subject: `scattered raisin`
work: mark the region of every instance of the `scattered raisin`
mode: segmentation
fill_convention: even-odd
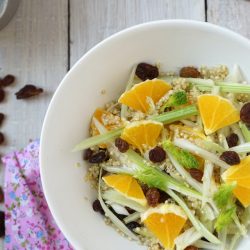
[[[189,172],[191,176],[195,179],[200,182],[202,182],[203,173],[204,172],[199,169],[193,168],[192,168],[188,170],[190,171]]]
[[[5,116],[3,113],[0,113],[0,126],[1,126]]]
[[[163,203],[168,199],[171,197],[165,192],[160,190],[159,189],[160,195],[159,203]]]
[[[124,140],[120,138],[116,138],[115,141],[115,145],[118,149],[119,151],[123,153],[127,151],[129,148],[129,144]]]
[[[104,151],[99,151],[99,152],[92,154],[90,158],[89,157],[89,162],[92,163],[100,163],[104,161],[105,161],[105,160],[107,156],[106,152]]]
[[[3,211],[0,211],[0,237],[3,237],[5,234],[5,215]]]
[[[97,199],[93,202],[92,207],[95,212],[98,212],[104,215],[104,210],[103,210],[99,200]]]
[[[156,146],[156,147],[150,150],[149,153],[149,158],[151,161],[156,163],[157,162],[161,162],[165,160],[166,158],[166,153],[164,149],[158,146]]]
[[[89,160],[93,153],[93,149],[92,151],[89,147],[88,149],[84,150],[83,155],[83,159],[85,160]]]
[[[237,146],[238,142],[239,139],[237,134],[233,133],[228,136],[226,138],[228,145],[230,148],[236,146]]]
[[[194,246],[189,246],[184,249],[185,250],[198,250],[198,248]]]
[[[193,67],[183,67],[180,71],[180,76],[186,78],[199,78],[201,75],[197,68]]]
[[[232,151],[226,151],[224,152],[220,155],[220,159],[224,161],[228,164],[231,165],[235,165],[240,163],[240,159],[238,154],[236,152]]]
[[[43,89],[41,88],[37,88],[36,86],[32,85],[25,85],[24,87],[20,89],[17,93],[15,93],[17,99],[24,99],[32,97],[38,95],[43,92]]]
[[[3,89],[1,87],[0,89],[0,102],[2,102],[3,101],[5,97],[5,93]]]
[[[125,207],[129,214],[131,214],[135,212],[135,210],[131,208],[126,206],[127,207]]]
[[[2,80],[1,78],[0,85],[1,87],[5,87],[11,85],[13,82],[14,84],[15,78],[14,76],[9,74],[10,75],[6,75]]]
[[[249,125],[250,125],[250,102],[249,102],[245,104],[244,104],[240,111],[240,119],[245,123]]]
[[[148,185],[147,185],[143,183],[141,185],[142,190],[144,194],[145,196],[149,188]]]
[[[146,193],[146,198],[149,205],[150,206],[154,207],[158,205],[157,204],[159,203],[160,196],[160,193],[158,189],[154,188],[149,188]]]
[[[0,132],[0,144],[4,144],[3,143],[5,139],[4,136],[2,132]]]
[[[136,71],[135,73],[137,77],[144,81],[148,79],[153,79],[158,77],[159,73],[158,68],[155,66],[151,65],[147,63],[139,63],[137,66]]]
[[[131,222],[125,225],[132,231],[136,228],[139,227],[140,227],[142,226],[138,223],[133,221],[134,222]]]
[[[4,193],[2,187],[0,187],[0,202],[1,204],[4,200]]]

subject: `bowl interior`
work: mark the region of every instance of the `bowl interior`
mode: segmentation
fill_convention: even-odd
[[[71,243],[76,249],[95,250],[107,249],[112,250],[123,250],[132,249],[137,250],[145,248],[118,235],[116,231],[106,226],[100,215],[95,213],[92,209],[91,203],[96,197],[96,191],[92,190],[84,180],[87,167],[82,161],[82,152],[72,153],[71,151],[75,144],[88,136],[89,121],[94,110],[109,101],[117,98],[123,90],[133,65],[143,61],[152,63],[159,62],[164,70],[178,70],[181,66],[192,65],[211,65],[226,64],[230,67],[235,63],[239,64],[248,78],[250,77],[250,65],[249,60],[250,46],[248,41],[236,34],[226,30],[209,24],[187,21],[160,21],[135,27],[120,33],[106,40],[87,53],[73,68],[63,80],[54,97],[49,107],[43,127],[41,145],[41,172],[44,191],[50,208],[60,228]],[[250,249],[250,240],[241,243],[240,249]],[[81,167],[76,167],[77,162],[81,162]],[[101,93],[105,90],[105,94]]]

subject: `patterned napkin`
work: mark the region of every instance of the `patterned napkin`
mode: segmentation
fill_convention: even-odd
[[[9,250],[19,250],[23,249],[32,250],[56,250],[63,249],[70,250],[72,248],[67,241],[55,223],[47,205],[43,192],[40,178],[39,165],[39,140],[38,140],[31,143],[23,150],[11,153],[3,157],[2,160],[5,166],[5,183],[4,187],[5,193],[5,245],[4,249]]]

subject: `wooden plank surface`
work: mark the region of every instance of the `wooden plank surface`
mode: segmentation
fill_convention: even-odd
[[[250,38],[250,1],[248,0],[207,0],[207,21],[216,24],[226,27],[235,31],[249,38]]]
[[[0,77],[9,73],[15,75],[17,78],[15,85],[6,88],[6,97],[4,103],[0,103],[0,112],[3,112],[7,116],[1,129],[6,136],[6,145],[2,146],[0,150],[1,154],[23,147],[27,144],[29,139],[39,138],[43,120],[48,104],[54,92],[67,70],[68,42],[67,28],[68,26],[68,4],[67,0],[54,0],[50,1],[38,0],[22,0],[14,17],[8,25],[4,29],[0,31]],[[34,84],[45,89],[45,93],[37,98],[26,100],[16,100],[14,93],[25,84]]]
[[[137,24],[154,20],[169,19],[177,18],[184,19],[192,19],[204,21],[205,19],[205,8],[203,0],[125,0],[70,0],[70,38],[71,42],[70,59],[70,64],[71,66],[89,49],[102,40],[110,35],[127,27]]]

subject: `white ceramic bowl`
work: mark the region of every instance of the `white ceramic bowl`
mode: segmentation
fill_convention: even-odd
[[[124,239],[111,228],[106,226],[100,215],[93,211],[91,204],[96,197],[96,193],[84,180],[87,166],[76,167],[76,162],[82,162],[82,153],[72,153],[71,149],[79,142],[88,136],[88,128],[91,115],[96,108],[117,97],[123,91],[131,69],[134,64],[145,61],[151,63],[160,62],[164,69],[171,70],[187,65],[209,65],[226,64],[231,67],[234,63],[239,64],[247,76],[250,77],[250,42],[241,36],[226,29],[205,23],[183,20],[172,20],[148,23],[133,27],[118,33],[103,41],[92,49],[81,58],[63,79],[50,104],[44,123],[41,139],[41,152],[40,156],[42,181],[45,194],[52,213],[59,227],[75,249],[88,250],[137,250],[146,248]],[[239,249],[250,249],[250,240],[242,241]],[[107,92],[101,95],[102,90]]]

